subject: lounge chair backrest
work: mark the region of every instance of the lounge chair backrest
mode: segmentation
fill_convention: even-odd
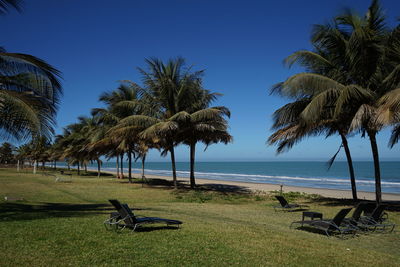
[[[377,207],[376,203],[372,202],[366,202],[364,212],[364,214],[362,215],[366,216],[370,216],[376,208]]]
[[[129,207],[124,207],[125,205],[127,206],[127,204],[122,204],[117,200],[109,200],[109,201],[115,208],[121,217],[121,218],[125,218],[124,221],[126,224],[130,225],[135,223],[134,215],[132,216],[131,217],[132,212],[131,212]]]
[[[118,211],[122,209],[122,205],[121,204],[118,200],[114,199],[110,199],[109,201],[114,207],[117,211]]]
[[[133,224],[136,222],[136,217],[132,211],[129,207],[128,204],[122,204],[122,207],[124,211],[128,216]]]
[[[287,207],[289,205],[285,198],[282,196],[277,196],[279,195],[275,196],[276,198],[280,203],[282,207]]]
[[[360,219],[362,212],[363,212],[367,209],[370,204],[371,203],[365,202],[360,202],[357,206],[353,213],[352,218],[353,220],[358,221]]]
[[[379,221],[381,218],[382,214],[387,206],[388,205],[385,205],[379,204],[374,210],[371,215],[372,219],[376,220],[374,221]]]
[[[344,219],[351,210],[353,208],[347,208],[340,210],[337,214],[332,220],[337,226],[341,226],[340,225]]]

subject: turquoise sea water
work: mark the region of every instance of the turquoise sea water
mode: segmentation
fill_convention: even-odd
[[[338,189],[351,190],[348,172],[347,162],[335,162],[331,169],[327,170],[326,162],[288,162],[196,162],[196,177],[198,178],[233,181],[280,184],[291,186],[302,186],[306,187]],[[396,193],[400,194],[400,162],[381,162],[382,191],[388,193]],[[374,173],[373,162],[360,162],[354,162],[357,185],[358,190],[365,191],[374,192]],[[171,170],[171,164],[168,162],[150,162],[146,164],[146,174],[161,175],[168,176],[172,175]],[[183,177],[189,177],[189,163],[185,162],[177,162],[177,175]],[[115,162],[103,162],[102,170],[116,171],[116,167]],[[134,176],[137,178],[141,171],[140,167],[140,163],[135,163],[133,167]],[[91,165],[90,168],[96,168],[96,165]],[[125,162],[125,169],[127,165]]]

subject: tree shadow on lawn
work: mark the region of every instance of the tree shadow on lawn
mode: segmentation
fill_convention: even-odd
[[[178,186],[178,190],[185,191],[210,191],[224,193],[250,194],[252,192],[249,188],[242,186],[223,184],[213,183],[197,185],[195,189],[191,189],[189,184],[186,181],[180,180],[177,181]],[[136,184],[141,184],[146,187],[152,187],[166,189],[173,189],[174,186],[173,181],[157,178],[147,178],[143,183],[143,179],[135,179],[134,182]]]
[[[0,203],[0,221],[7,221],[30,220],[51,218],[62,217],[76,217],[89,216],[95,214],[108,214],[110,210],[114,210],[107,204],[80,204],[58,203],[43,203],[37,204],[15,203]]]

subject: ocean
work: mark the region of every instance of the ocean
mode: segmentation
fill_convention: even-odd
[[[243,182],[280,184],[288,186],[301,186],[305,187],[350,190],[351,188],[348,172],[347,162],[337,161],[329,171],[325,162],[295,161],[297,162],[278,162],[273,161],[269,162],[196,162],[195,173],[196,178],[211,179],[229,181],[238,181]],[[400,194],[400,162],[388,161],[382,161],[381,167],[382,193],[395,193]],[[374,192],[374,173],[373,162],[359,161],[355,161],[354,166],[357,186],[357,190],[361,191]],[[150,175],[172,176],[171,165],[169,162],[148,162],[145,166],[145,174]],[[189,177],[189,162],[177,162],[177,175],[183,177]],[[103,162],[102,170],[112,171],[116,171],[116,162]],[[133,175],[138,178],[142,170],[140,161],[133,164]],[[97,165],[91,164],[90,169],[97,169]],[[127,163],[124,163],[125,175],[127,172]],[[57,166],[63,166],[60,162]]]

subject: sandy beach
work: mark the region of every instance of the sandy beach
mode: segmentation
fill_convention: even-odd
[[[196,184],[201,185],[213,184],[214,185],[218,184],[221,185],[239,187],[253,191],[263,191],[267,192],[271,191],[280,190],[280,185],[275,184],[243,182],[229,181],[206,179],[196,178]],[[350,190],[340,190],[320,188],[299,187],[295,186],[286,186],[284,185],[282,189],[284,193],[285,192],[301,192],[309,194],[317,194],[321,195],[325,197],[336,198],[352,199],[352,194]],[[375,192],[368,192],[358,191],[357,193],[359,199],[371,200],[375,200]],[[400,194],[383,193],[381,198],[385,201],[400,201]],[[154,178],[163,179],[167,180],[172,181],[172,177],[168,176],[146,175],[147,178]],[[181,177],[176,178],[181,182],[189,184],[189,178]],[[117,173],[113,172],[103,171],[105,173],[110,173],[115,175]],[[137,173],[133,174],[134,178],[137,178]]]

